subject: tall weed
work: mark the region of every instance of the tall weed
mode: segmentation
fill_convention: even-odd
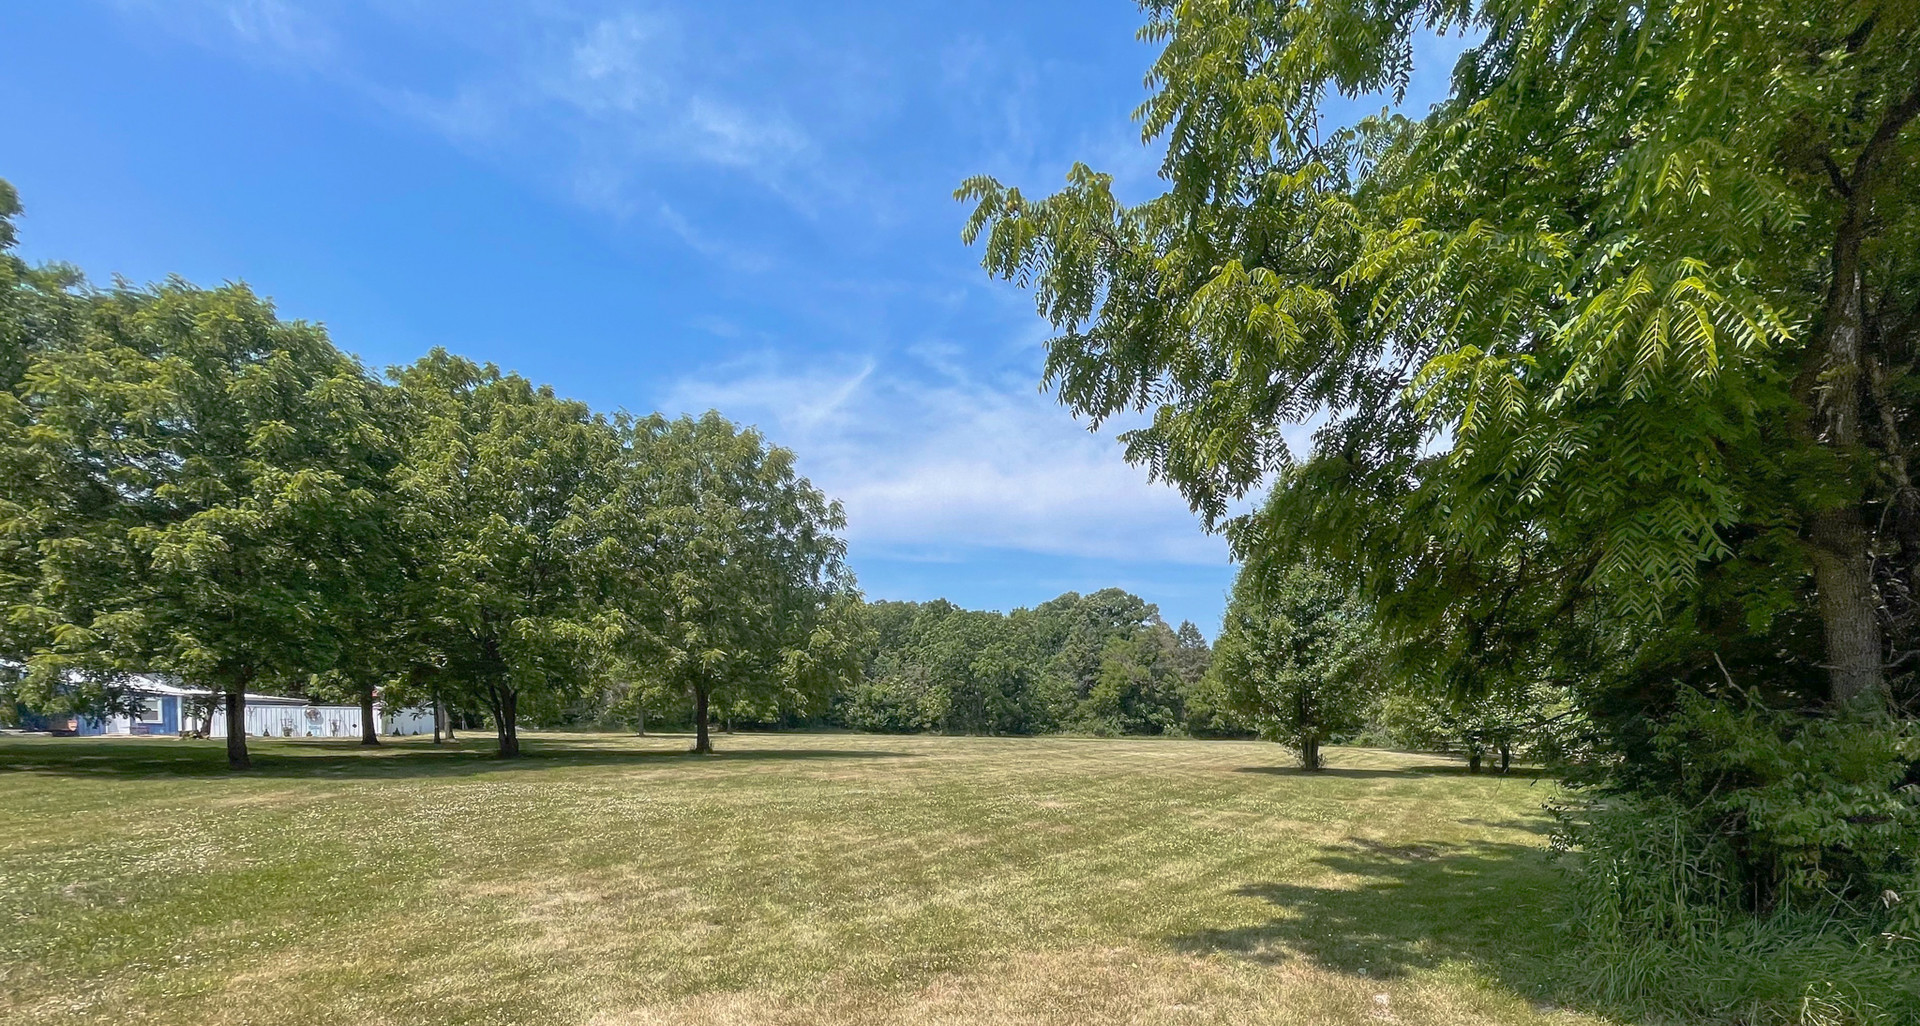
[[[1694,696],[1660,732],[1657,747],[1671,768],[1664,786],[1594,797],[1559,808],[1558,844],[1573,868],[1568,925],[1578,957],[1566,974],[1582,997],[1653,1022],[1773,1026],[1911,1026],[1920,1022],[1920,788],[1912,779],[1920,741],[1911,723],[1880,719],[1815,719],[1729,706]]]

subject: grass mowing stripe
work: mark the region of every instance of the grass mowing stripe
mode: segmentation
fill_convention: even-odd
[[[449,749],[409,740],[367,752],[342,742],[260,741],[255,773],[227,776],[216,744],[156,739],[0,739],[0,768],[12,809],[0,823],[0,907],[11,927],[0,945],[0,1014],[22,1024],[100,1022],[203,1023],[1084,1022],[1108,1016],[1140,1022],[1592,1023],[1571,1012],[1545,1010],[1546,905],[1554,888],[1538,810],[1553,785],[1525,777],[1470,777],[1435,757],[1336,749],[1328,774],[1293,774],[1276,747],[1233,742],[719,734],[717,757],[685,757],[685,739],[529,734],[530,758],[512,764],[483,759],[481,738]]]

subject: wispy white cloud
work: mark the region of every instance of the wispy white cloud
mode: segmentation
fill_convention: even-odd
[[[703,255],[720,261],[737,270],[753,273],[768,270],[774,261],[764,253],[738,241],[722,239],[692,223],[672,205],[664,202],[658,206],[657,214],[661,224],[691,249]]]
[[[250,62],[292,67],[323,76],[375,105],[464,146],[553,177],[576,202],[627,217],[653,206],[650,173],[663,166],[715,169],[762,188],[806,216],[817,215],[819,195],[845,192],[821,166],[817,143],[764,82],[716,57],[716,41],[691,30],[680,16],[646,8],[588,15],[571,3],[512,3],[488,12],[518,31],[480,34],[458,24],[468,14],[391,0],[371,0],[349,18],[343,9],[322,10],[290,0],[108,0],[153,28]],[[361,37],[374,24],[439,53],[431,74],[404,64],[373,61]]]
[[[246,61],[281,66],[325,67],[333,60],[339,39],[327,24],[305,8],[287,0],[112,0],[112,5],[125,14],[207,47],[229,52]]]
[[[702,43],[666,14],[627,11],[576,24],[558,18],[552,27],[559,41],[529,45],[473,69],[460,83],[441,94],[422,89],[376,90],[384,103],[464,144],[560,155],[562,174],[575,198],[592,207],[627,216],[641,208],[649,171],[664,165],[716,168],[737,175],[810,212],[809,194],[820,181],[812,138],[772,97],[730,95],[731,85],[701,66]],[[693,236],[675,227],[675,233],[691,244]]]
[[[1223,541],[1203,534],[1183,502],[1171,489],[1148,483],[1144,471],[1126,464],[1112,436],[1089,433],[1025,377],[1000,381],[977,378],[944,361],[888,365],[874,361],[792,368],[771,357],[720,367],[678,382],[663,399],[662,408],[681,413],[717,408],[738,420],[756,423],[776,441],[796,449],[804,472],[847,506],[850,540],[869,551],[922,559],[952,558],[970,548],[1006,549],[1048,555],[1219,565],[1227,558]]]

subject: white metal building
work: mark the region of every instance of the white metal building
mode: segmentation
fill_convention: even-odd
[[[246,733],[251,736],[286,737],[360,737],[362,712],[358,705],[311,704],[302,698],[246,694],[243,711]],[[431,709],[389,709],[376,700],[374,711],[376,732],[386,736],[432,733],[434,722]],[[225,701],[217,702],[212,714],[209,737],[226,737]]]
[[[127,689],[134,706],[132,712],[99,718],[73,717],[64,728],[82,735],[171,735],[197,730],[204,721],[210,737],[226,737],[225,698],[215,699],[209,716],[206,705],[212,694],[204,689],[184,687],[157,676],[137,675],[127,681]],[[248,693],[243,712],[246,733],[251,736],[290,737],[360,737],[362,710],[356,705],[320,704],[299,698]],[[433,710],[425,708],[388,709],[377,700],[374,709],[376,732],[387,736],[428,734],[434,730]]]

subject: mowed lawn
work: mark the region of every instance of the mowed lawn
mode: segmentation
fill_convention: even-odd
[[[1300,775],[1277,746],[1240,742],[717,734],[715,757],[686,756],[686,737],[530,734],[530,758],[507,764],[485,757],[488,738],[438,748],[416,739],[368,752],[337,741],[257,741],[258,770],[229,776],[216,742],[0,737],[0,1019],[10,1023],[993,1023],[1571,1024],[1598,1020],[1552,1007],[1546,968],[1556,874],[1544,851],[1546,779],[1476,776],[1441,758],[1335,748],[1327,773]]]

